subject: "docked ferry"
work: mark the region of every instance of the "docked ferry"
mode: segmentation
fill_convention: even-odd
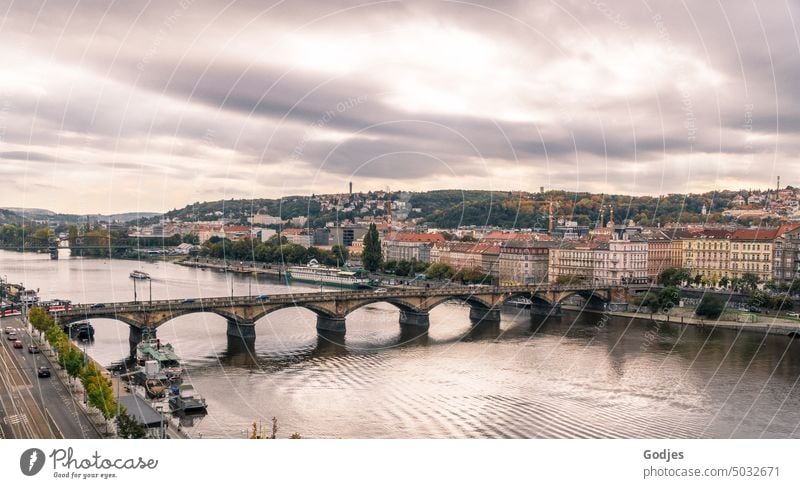
[[[368,279],[360,276],[357,272],[319,265],[318,260],[312,259],[306,266],[293,266],[288,268],[287,273],[288,280],[294,281],[310,283],[327,286],[346,288],[362,288],[367,287],[369,283]]]

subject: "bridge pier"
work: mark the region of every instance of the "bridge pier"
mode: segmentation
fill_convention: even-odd
[[[412,327],[424,329],[428,329],[430,325],[429,313],[426,311],[421,312],[400,310],[400,317],[399,322],[402,327]]]
[[[488,308],[480,306],[471,306],[469,316],[470,320],[476,322],[500,322],[501,318],[499,308]]]
[[[130,357],[135,357],[136,353],[137,345],[142,341],[143,337],[143,331],[141,328],[130,325],[129,328],[129,337]]]
[[[256,335],[255,330],[255,324],[253,321],[242,319],[228,319],[227,324],[227,335],[230,337],[242,339],[255,339]]]
[[[318,314],[317,319],[316,327],[318,331],[335,332],[340,333],[344,333],[346,330],[345,321],[345,317],[338,317],[324,316]]]

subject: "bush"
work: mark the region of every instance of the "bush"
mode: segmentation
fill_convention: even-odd
[[[696,315],[711,319],[715,319],[719,317],[724,309],[724,304],[718,297],[711,295],[705,295],[702,299],[695,312]]]

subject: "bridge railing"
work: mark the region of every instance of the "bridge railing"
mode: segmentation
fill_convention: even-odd
[[[275,303],[319,301],[343,299],[384,298],[395,298],[429,296],[447,296],[460,297],[474,295],[516,293],[528,293],[574,291],[591,291],[610,287],[598,287],[549,284],[545,285],[485,286],[476,287],[464,286],[455,286],[435,288],[394,288],[377,294],[374,290],[354,291],[336,291],[272,294],[267,298],[250,296],[215,297],[126,302],[116,302],[102,307],[88,304],[73,305],[69,311],[60,313],[60,315],[99,314],[129,312],[158,309],[197,309]]]

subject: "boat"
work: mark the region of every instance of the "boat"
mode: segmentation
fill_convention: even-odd
[[[189,384],[181,384],[176,395],[170,397],[168,402],[171,410],[173,413],[178,412],[188,413],[205,411],[207,408],[207,403],[204,398],[195,394],[193,385]]]
[[[526,309],[531,308],[533,303],[531,299],[524,297],[516,297],[507,301],[506,304],[509,306]]]
[[[320,265],[316,259],[312,259],[306,266],[292,266],[287,269],[286,273],[288,281],[295,281],[345,288],[367,288],[369,285],[369,279],[360,276],[354,271],[346,270]]]
[[[136,280],[147,280],[151,279],[150,275],[147,273],[139,270],[135,270],[130,273],[130,277]]]
[[[162,344],[158,338],[144,340],[137,345],[137,351],[136,355],[137,363],[144,368],[144,374],[147,379],[157,379],[166,385],[180,384],[182,376],[183,370],[180,360],[171,344]]]
[[[70,338],[85,341],[94,341],[94,329],[92,325],[89,321],[81,321],[63,325],[62,329],[69,334]]]
[[[157,378],[146,378],[144,381],[144,385],[146,396],[151,399],[156,398],[162,398],[167,390],[167,385],[163,379]]]

